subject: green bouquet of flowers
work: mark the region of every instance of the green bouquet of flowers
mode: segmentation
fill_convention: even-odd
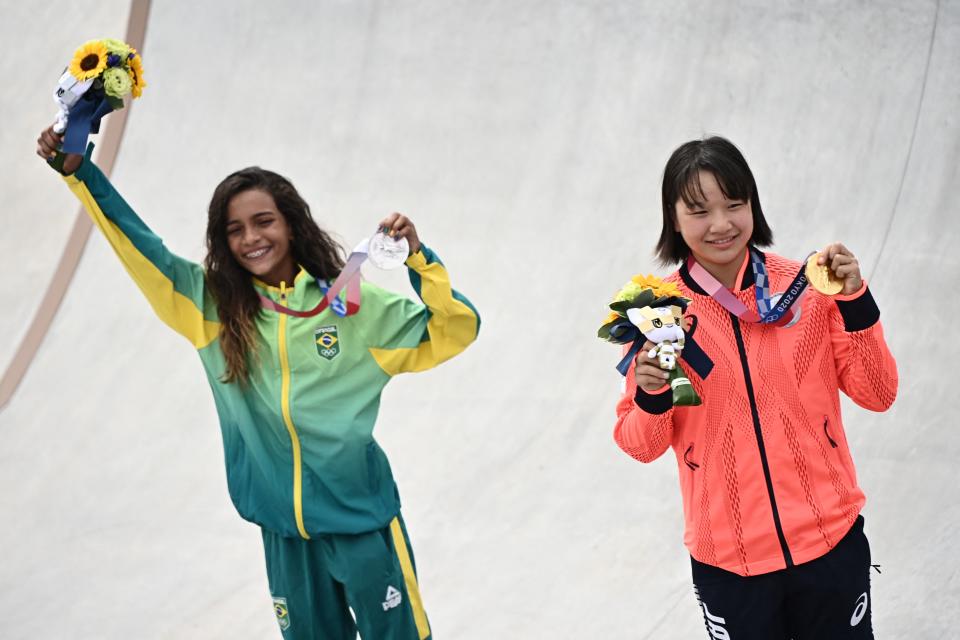
[[[118,39],[89,40],[76,50],[68,67],[61,76],[54,94],[59,110],[54,127],[56,133],[64,134],[63,149],[65,153],[83,154],[89,134],[99,132],[100,119],[111,111],[123,108],[125,96],[131,95],[135,99],[140,97],[146,85],[140,55],[134,48]]]

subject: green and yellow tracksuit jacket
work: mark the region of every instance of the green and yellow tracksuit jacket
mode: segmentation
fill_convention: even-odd
[[[470,301],[452,289],[445,267],[427,246],[407,260],[411,282],[423,305],[364,282],[360,312],[341,318],[329,308],[311,318],[299,318],[264,309],[256,321],[258,349],[251,359],[249,384],[221,382],[226,363],[220,346],[218,314],[201,266],[172,254],[126,203],[88,156],[80,168],[65,179],[161,319],[191,342],[198,351],[212,389],[221,426],[230,496],[242,517],[284,536],[308,538],[317,534],[366,532],[385,527],[399,511],[399,500],[389,463],[372,435],[383,388],[395,374],[429,369],[461,352],[476,338],[481,320]],[[292,310],[315,309],[323,295],[318,282],[302,269],[292,283],[275,288],[253,279],[257,291]]]

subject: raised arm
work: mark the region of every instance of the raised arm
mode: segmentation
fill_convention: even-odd
[[[380,227],[392,235],[405,237],[409,243],[411,254],[407,260],[410,282],[423,304],[417,303],[405,297],[390,293],[366,283],[360,314],[368,314],[368,342],[371,353],[379,365],[388,375],[429,369],[457,355],[477,338],[481,321],[476,310],[467,298],[452,288],[446,268],[434,252],[421,244],[413,223],[405,216],[396,213],[381,221]]]
[[[63,157],[62,173],[66,182],[109,243],[127,271],[144,294],[157,314],[166,324],[185,337],[198,349],[205,347],[217,337],[220,328],[215,316],[215,307],[207,297],[203,271],[200,265],[181,258],[170,252],[124,200],[90,158],[91,144],[85,157],[71,154]],[[57,157],[57,148],[62,139],[49,128],[42,132],[38,142],[37,154],[46,159]]]
[[[826,246],[820,253],[818,263],[827,266],[843,283],[842,292],[832,298],[836,305],[830,319],[830,333],[840,388],[858,405],[873,411],[883,411],[889,408],[895,400],[898,386],[898,374],[895,361],[885,341],[879,319],[881,312],[862,278],[859,262],[854,254],[842,243],[836,241]]]
[[[405,297],[380,291],[374,297],[364,293],[363,306],[369,299],[377,306],[367,312],[376,314],[377,318],[370,337],[371,353],[383,370],[389,375],[427,370],[457,355],[476,339],[480,325],[479,315],[468,299],[452,288],[446,269],[435,253],[424,245],[420,245],[420,250],[407,259],[410,281],[422,304],[417,303]]]
[[[832,314],[830,329],[836,367],[841,390],[860,406],[873,411],[885,411],[894,403],[898,388],[898,373],[895,360],[886,344],[879,318],[880,312],[868,288],[863,284],[861,290],[853,295],[836,297],[836,313]]]

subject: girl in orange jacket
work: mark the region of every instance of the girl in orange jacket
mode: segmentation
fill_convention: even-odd
[[[872,638],[869,586],[870,557],[860,512],[866,498],[859,486],[841,419],[840,390],[865,409],[884,412],[894,402],[898,380],[895,362],[885,342],[876,303],[862,278],[857,258],[841,243],[828,244],[815,260],[843,284],[840,293],[828,296],[809,287],[778,322],[771,313],[781,296],[794,297],[803,284],[803,264],[759,250],[772,244],[772,233],[764,217],[755,180],[742,154],[726,139],[715,137],[682,144],[667,162],[662,188],[663,230],[656,250],[662,263],[682,265],[669,278],[691,302],[688,312],[695,317],[694,338],[716,365],[705,379],[690,371],[690,380],[704,404],[693,407],[673,407],[667,375],[647,353],[655,346],[648,342],[639,352],[618,405],[614,438],[621,449],[637,460],[648,463],[672,448],[678,463],[685,518],[685,543],[692,557],[694,583],[710,638]]]

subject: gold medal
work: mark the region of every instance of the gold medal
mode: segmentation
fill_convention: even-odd
[[[817,262],[821,254],[817,252],[807,260],[805,271],[809,283],[818,291],[826,295],[835,295],[841,292],[844,285],[842,280],[838,278],[826,265],[818,265]]]

